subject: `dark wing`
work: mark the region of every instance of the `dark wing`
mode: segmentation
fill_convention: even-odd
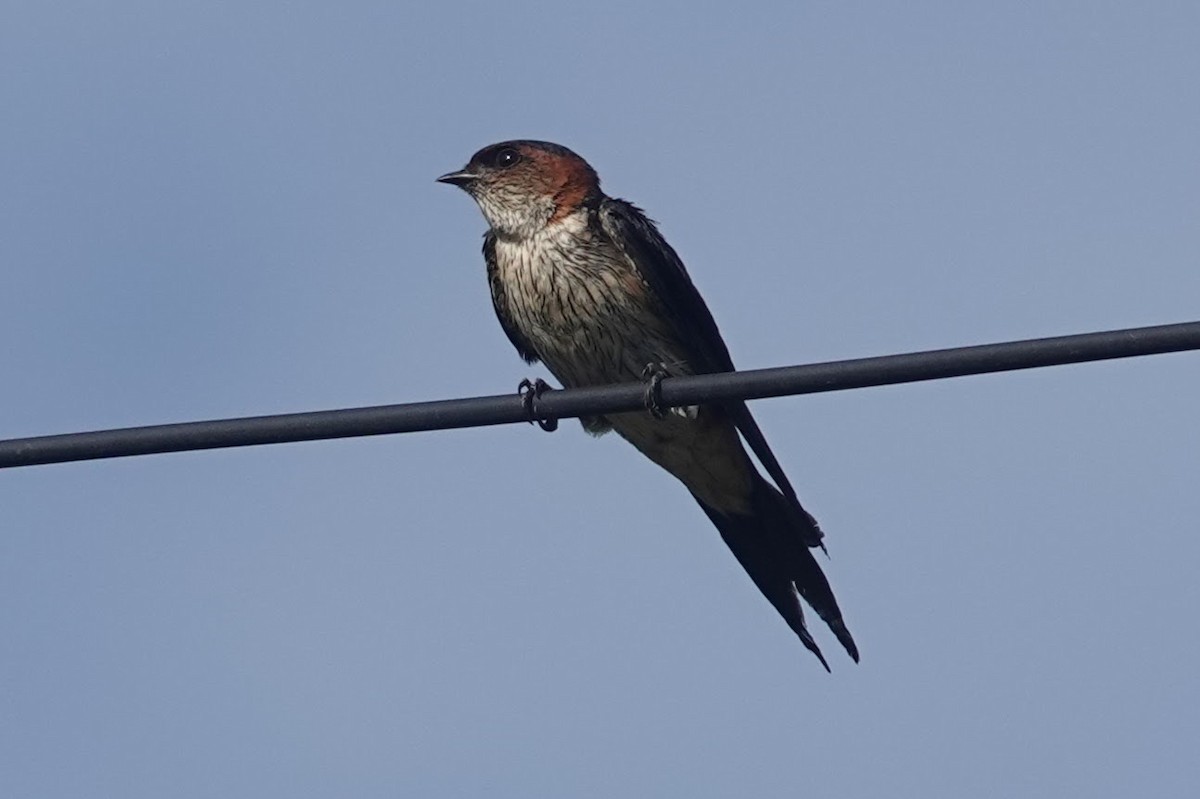
[[[654,224],[638,208],[622,200],[605,197],[599,208],[599,218],[603,229],[631,261],[660,303],[681,341],[685,342],[692,354],[691,365],[696,373],[732,371],[734,367],[730,355],[711,313],[690,278],[679,256],[660,234]],[[745,403],[738,401],[722,405],[772,479],[796,512],[812,526],[810,547],[819,544],[821,533],[815,521],[802,507],[795,492]]]
[[[732,371],[734,367],[729,353],[712,316],[677,254],[663,238],[655,226],[638,208],[622,200],[605,198],[599,206],[599,218],[603,229],[631,261],[659,301],[679,336],[693,355],[691,366],[696,373]]]
[[[533,346],[517,327],[512,319],[504,286],[498,274],[495,248],[496,240],[494,234],[489,231],[484,238],[483,251],[487,268],[487,275],[495,312],[502,328],[520,356],[529,364],[541,360]]]

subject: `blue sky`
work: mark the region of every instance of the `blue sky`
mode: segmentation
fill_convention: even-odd
[[[757,593],[684,489],[614,437],[593,441],[573,423],[548,436],[528,425],[29,468],[0,474],[0,794],[7,796],[923,796],[1181,795],[1200,781],[1200,664],[1198,355],[1176,355],[754,403],[766,436],[829,537],[829,572],[864,656],[856,667],[818,630],[835,672],[826,676]],[[919,4],[803,3],[708,12],[689,4],[532,4],[15,2],[0,25],[0,319],[1,437],[498,393],[545,371],[519,362],[491,313],[479,250],[483,221],[468,197],[432,180],[492,141],[527,136],[566,143],[596,166],[608,191],[644,206],[685,259],[741,367],[751,368],[1200,318],[1199,8],[1193,3]]]

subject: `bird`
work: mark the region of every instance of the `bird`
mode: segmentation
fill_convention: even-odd
[[[474,153],[464,168],[439,176],[436,181],[461,188],[477,203],[488,225],[482,246],[491,298],[499,324],[521,358],[531,365],[539,361],[567,388],[734,371],[732,358],[710,311],[676,252],[640,208],[602,192],[598,174],[586,160],[562,145],[538,140],[512,140],[489,145]],[[805,509],[743,400],[660,411],[648,401],[648,409],[580,418],[585,430],[596,436],[613,431],[685,485],[760,591],[827,672],[830,666],[807,626],[801,599],[817,613],[854,661],[859,662],[858,649],[813,549],[824,549],[822,529]],[[743,439],[770,477],[769,481],[752,462]]]

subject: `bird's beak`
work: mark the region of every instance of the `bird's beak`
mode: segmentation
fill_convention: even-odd
[[[480,177],[479,176],[464,169],[442,175],[435,180],[438,182],[445,183],[457,186],[465,189]]]

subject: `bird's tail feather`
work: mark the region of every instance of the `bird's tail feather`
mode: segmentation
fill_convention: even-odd
[[[700,502],[702,508],[718,529],[723,539],[756,585],[789,625],[807,649],[813,653],[828,671],[829,666],[806,625],[800,598],[804,599],[826,623],[854,661],[859,661],[859,650],[844,622],[835,597],[826,577],[806,541],[820,540],[819,529],[814,539],[813,530],[801,529],[797,515],[780,492],[762,477],[757,477],[748,514],[725,513]]]

